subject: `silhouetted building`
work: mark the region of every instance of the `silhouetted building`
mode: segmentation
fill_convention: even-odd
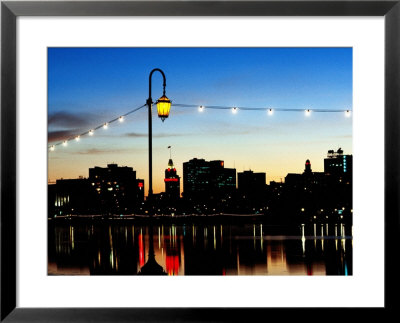
[[[49,208],[48,212],[50,217],[77,214],[94,214],[97,212],[98,204],[98,200],[94,190],[92,188],[88,179],[82,178],[77,179],[60,179],[56,181],[56,184],[48,185],[48,190]]]
[[[266,184],[266,173],[255,173],[250,170],[249,171],[245,171],[241,173],[238,173],[238,190],[241,195],[251,199],[257,199],[257,200],[261,199],[265,196]]]
[[[307,174],[311,174],[312,172],[311,167],[311,163],[309,159],[307,159],[305,164],[305,168],[304,173]]]
[[[340,147],[337,151],[331,150],[328,151],[327,158],[324,159],[324,170],[325,174],[330,175],[339,176],[343,176],[347,178],[352,178],[352,155],[343,155],[343,151]]]
[[[208,198],[206,199],[220,198],[232,193],[236,190],[236,169],[224,168],[224,161],[219,160],[207,161],[195,158],[187,162],[183,163],[183,187],[185,200],[186,199]]]
[[[172,159],[170,159],[169,158],[168,167],[165,171],[165,176],[164,180],[165,184],[165,188],[166,198],[172,200],[170,199],[175,200],[180,198],[180,178],[177,174],[176,168],[174,166]]]
[[[133,213],[134,207],[140,202],[138,199],[139,184],[136,179],[136,173],[132,167],[120,167],[116,164],[108,164],[106,168],[99,167],[89,168],[89,181],[90,183],[96,191],[99,198],[100,206],[100,212],[103,214],[111,214],[116,215]]]
[[[312,172],[310,159],[307,159],[305,163],[305,168],[303,173],[301,174],[292,173],[288,173],[285,179],[285,183],[289,187],[294,188],[298,188],[307,190],[311,185],[319,185],[324,183],[325,179],[325,173],[321,172]]]
[[[138,203],[140,203],[144,202],[144,194],[145,190],[144,185],[144,180],[142,179],[138,179],[136,180],[137,188],[137,199]]]

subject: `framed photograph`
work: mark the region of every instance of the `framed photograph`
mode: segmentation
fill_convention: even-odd
[[[1,132],[2,143],[1,252],[1,320],[13,322],[34,320],[62,322],[107,321],[242,321],[251,315],[289,312],[295,318],[306,310],[334,311],[344,315],[356,307],[377,318],[396,311],[397,274],[396,242],[399,232],[398,199],[399,17],[399,1],[315,1],[311,2],[237,1],[207,1],[41,2],[3,1],[1,8],[2,33]]]

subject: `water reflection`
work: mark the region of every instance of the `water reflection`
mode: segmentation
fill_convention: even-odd
[[[201,225],[193,224],[185,225],[163,224],[150,226],[135,224],[110,222],[106,224],[99,223],[93,224],[76,223],[72,224],[49,223],[49,263],[48,274],[107,275],[138,275],[145,265],[153,261],[168,275],[352,275],[352,227],[344,224],[309,224],[286,228],[260,224],[236,225],[219,224]],[[150,259],[152,254],[154,259]]]

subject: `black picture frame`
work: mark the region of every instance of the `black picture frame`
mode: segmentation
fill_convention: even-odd
[[[187,308],[164,308],[16,308],[17,291],[16,280],[16,220],[17,197],[16,166],[17,162],[16,149],[16,46],[17,40],[16,19],[20,16],[383,16],[385,20],[385,152],[384,160],[385,214],[385,308],[323,308],[318,310],[324,311],[323,317],[318,315],[318,319],[336,318],[341,320],[351,318],[353,314],[382,321],[397,311],[399,301],[398,242],[400,228],[399,205],[400,154],[399,139],[400,101],[400,0],[360,1],[282,1],[263,0],[259,1],[72,1],[1,1],[1,242],[1,294],[1,322],[145,322],[192,322],[211,321],[216,322],[251,321],[281,315],[287,320],[294,319],[302,321],[313,319],[315,308]]]

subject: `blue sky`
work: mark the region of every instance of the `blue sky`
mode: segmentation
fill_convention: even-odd
[[[352,109],[352,48],[48,48],[48,90],[49,146],[75,134],[79,134],[144,104],[148,96],[148,79],[150,71],[155,68],[163,69],[167,79],[166,93],[173,103],[204,105],[240,106],[258,108],[273,107],[279,109]],[[194,157],[207,159],[224,159],[226,167],[236,167],[237,171],[250,170],[267,172],[267,181],[283,178],[289,172],[303,172],[305,159],[310,159],[314,171],[323,171],[323,159],[329,149],[343,148],[345,153],[352,154],[352,119],[344,117],[343,113],[314,113],[309,117],[305,117],[303,112],[275,112],[273,116],[268,116],[265,111],[239,111],[234,115],[228,110],[207,110],[201,113],[193,108],[172,107],[170,117],[163,123],[153,114],[153,186],[155,192],[163,190],[162,176],[169,157],[167,146],[172,145],[172,156],[179,173],[182,177],[182,163]],[[72,142],[66,147],[57,146],[57,150],[49,153],[49,180],[88,176],[88,167],[103,166],[111,162],[133,167],[137,172],[137,176],[146,180],[148,175],[147,164],[147,110],[143,109],[128,116],[123,124],[113,124],[106,130],[100,129],[91,137],[84,138],[78,143]],[[162,75],[154,72],[152,82],[153,102],[162,95]]]

